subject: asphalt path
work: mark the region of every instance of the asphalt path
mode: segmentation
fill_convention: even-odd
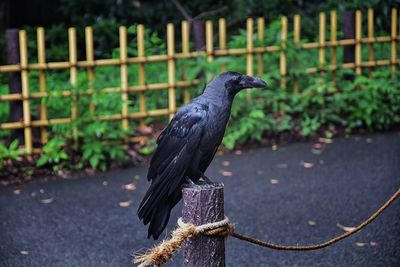
[[[309,142],[297,143],[281,146],[234,152],[216,156],[207,173],[212,179],[225,183],[225,210],[231,221],[237,224],[236,231],[279,244],[311,244],[326,240],[344,232],[341,226],[354,227],[378,209],[400,186],[400,132],[334,139],[332,144]],[[146,228],[137,220],[136,213],[137,207],[148,186],[146,179],[146,167],[137,167],[71,179],[57,179],[4,188],[0,188],[0,266],[52,266],[131,266],[132,254],[144,251],[155,243],[146,239]],[[278,251],[259,247],[231,238],[226,241],[226,266],[400,266],[400,198],[364,230],[332,246],[318,251],[302,252]],[[173,229],[182,207],[177,206],[173,212],[167,231]],[[166,266],[182,266],[182,256],[179,252]]]

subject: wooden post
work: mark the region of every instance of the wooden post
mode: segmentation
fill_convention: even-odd
[[[198,225],[220,221],[224,219],[224,201],[223,184],[219,184],[217,185],[206,185],[199,187],[187,187],[183,189],[183,205],[182,216],[183,222]],[[184,251],[184,267],[206,266],[221,267],[225,266],[225,250],[224,237],[210,237],[202,235],[198,235],[198,236],[191,238],[185,242]]]
[[[6,38],[7,60],[8,65],[20,64],[19,47],[19,29],[6,29]],[[11,72],[9,75],[9,94],[22,94],[21,79],[21,75],[17,72]],[[10,104],[10,110],[13,112],[10,112],[9,119],[10,122],[17,122],[22,120],[23,114],[22,101],[11,101]],[[19,139],[19,144],[24,144],[24,137],[22,129],[17,129],[12,132],[11,141],[15,139]]]
[[[206,50],[205,49],[206,45],[205,40],[205,25],[203,21],[196,19],[195,18],[192,22],[192,30],[194,42],[195,49],[198,51]]]
[[[347,11],[344,13],[343,22],[343,29],[344,39],[350,39],[354,40],[355,38],[355,15],[353,11]],[[344,46],[344,52],[343,57],[344,55],[343,62],[346,63],[354,63],[355,61],[355,45],[348,45]]]

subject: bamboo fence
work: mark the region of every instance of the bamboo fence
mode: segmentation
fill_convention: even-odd
[[[181,52],[177,52],[175,48],[175,28],[173,24],[167,24],[167,54],[159,55],[145,55],[144,38],[144,25],[137,25],[137,57],[128,57],[127,48],[127,29],[124,25],[119,27],[119,39],[120,57],[116,59],[94,59],[93,27],[85,27],[86,60],[77,60],[77,51],[76,28],[68,28],[69,52],[69,61],[55,62],[46,62],[45,33],[43,28],[37,28],[37,45],[38,63],[32,63],[28,62],[27,34],[25,30],[19,30],[19,48],[20,60],[19,64],[0,66],[0,73],[7,73],[16,72],[20,73],[22,85],[21,93],[0,95],[0,101],[22,101],[23,116],[21,121],[0,123],[0,130],[10,130],[23,129],[26,154],[41,153],[41,147],[48,142],[48,127],[52,125],[72,123],[77,119],[78,112],[76,102],[77,95],[70,90],[63,90],[61,96],[72,98],[71,117],[67,118],[48,118],[46,106],[42,100],[40,107],[39,119],[32,120],[32,113],[29,100],[47,98],[53,94],[46,90],[46,71],[53,70],[69,70],[71,86],[77,86],[77,73],[79,69],[86,69],[89,82],[86,92],[79,94],[89,96],[93,95],[94,91],[91,85],[95,79],[94,68],[104,66],[120,66],[120,86],[101,89],[106,93],[120,93],[123,102],[120,114],[98,116],[96,119],[108,121],[120,121],[124,130],[128,130],[130,119],[138,119],[143,126],[145,118],[155,116],[167,116],[171,118],[177,109],[176,98],[176,88],[183,88],[184,104],[190,100],[189,91],[190,87],[199,83],[199,80],[176,80],[176,60],[205,56],[210,63],[214,58],[224,56],[246,56],[246,67],[248,75],[255,75],[254,66],[257,60],[257,75],[262,75],[264,71],[263,55],[267,53],[279,53],[280,85],[283,89],[287,88],[287,77],[288,73],[286,43],[288,39],[288,17],[281,17],[280,46],[254,46],[254,38],[263,41],[265,37],[265,23],[264,18],[257,18],[257,34],[254,33],[254,18],[248,18],[246,23],[247,39],[246,47],[231,49],[227,48],[227,30],[225,18],[218,19],[218,48],[214,47],[213,21],[207,21],[205,25],[206,51],[189,51],[189,24],[186,20],[181,23]],[[361,74],[363,68],[369,68],[377,66],[390,66],[392,74],[396,71],[397,59],[397,44],[400,39],[398,28],[398,14],[397,9],[391,9],[391,34],[387,36],[374,36],[374,17],[373,10],[369,9],[367,16],[367,36],[362,37],[362,11],[355,11],[355,38],[338,40],[337,35],[337,15],[335,11],[330,12],[330,39],[326,40],[326,13],[319,13],[319,38],[318,42],[300,43],[301,35],[301,18],[298,14],[293,17],[293,42],[298,45],[298,49],[317,49],[319,53],[319,62],[318,66],[307,68],[306,72],[311,74],[323,71],[330,71],[334,80],[334,72],[338,69],[354,69],[357,74]],[[144,65],[154,62],[166,62],[168,67],[168,81],[161,83],[147,84]],[[145,94],[149,90],[168,90],[168,108],[151,110],[146,109]],[[355,45],[355,62],[337,64],[336,48]],[[391,43],[390,59],[375,60],[373,45],[377,43]],[[39,71],[39,92],[29,92],[29,71]],[[129,64],[137,64],[139,85],[129,85],[128,74],[128,68]],[[136,91],[139,95],[139,112],[129,113],[129,95]],[[33,148],[32,135],[33,127],[40,127],[41,146]],[[362,61],[362,48],[365,44],[368,48],[368,61]],[[293,92],[300,92],[298,81],[295,77],[293,84]],[[125,142],[138,141],[144,137],[136,137],[125,139]],[[330,49],[330,62],[326,62],[326,49]],[[91,103],[89,108],[94,111],[96,107]],[[226,66],[222,65],[222,71]]]

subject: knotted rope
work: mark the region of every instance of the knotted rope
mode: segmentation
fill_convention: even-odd
[[[181,248],[183,241],[198,234],[202,234],[210,236],[218,236],[226,237],[231,236],[241,240],[255,244],[264,247],[279,250],[304,251],[321,249],[337,242],[359,231],[370,223],[384,211],[396,198],[400,196],[400,189],[398,189],[389,200],[367,219],[353,229],[333,238],[321,243],[313,245],[297,246],[278,245],[250,237],[250,236],[239,234],[235,232],[234,225],[229,223],[228,217],[221,221],[206,224],[198,226],[188,223],[184,223],[180,217],[178,220],[178,228],[173,231],[170,239],[162,241],[162,243],[154,247],[144,254],[136,256],[134,260],[134,264],[139,264],[139,267],[156,266],[161,266],[167,262],[172,257],[173,253]]]

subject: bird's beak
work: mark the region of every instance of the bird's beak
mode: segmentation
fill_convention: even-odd
[[[258,77],[252,76],[244,76],[244,78],[243,80],[245,88],[262,88],[269,87],[269,84]]]

